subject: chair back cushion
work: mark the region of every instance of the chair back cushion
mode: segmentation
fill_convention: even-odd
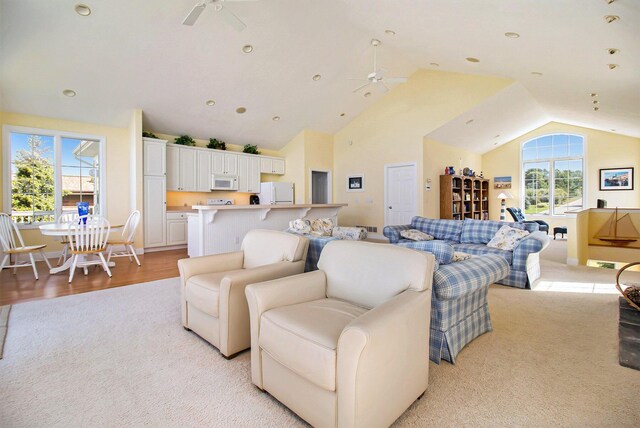
[[[242,243],[242,250],[244,254],[243,268],[248,269],[260,266],[286,261],[292,262],[302,260],[306,255],[308,247],[308,241],[305,237],[284,232],[271,230],[255,229],[248,232],[245,236]]]
[[[328,243],[323,250],[318,263],[319,269],[325,272],[327,279],[327,297],[339,299],[367,308],[372,308],[377,306],[408,289],[418,291],[430,290],[431,286],[434,266],[434,256],[430,253],[411,250],[393,245],[353,241],[336,240]]]
[[[432,236],[437,240],[453,241],[460,242],[460,236],[462,229],[462,221],[445,220],[437,219],[430,219],[418,216],[414,216],[411,223],[411,228],[419,230]]]
[[[518,222],[523,222],[525,221],[525,217],[520,208],[516,207],[508,207],[507,210],[515,221]]]
[[[501,227],[506,225],[517,229],[526,230],[530,232],[537,231],[538,229],[538,224],[508,222],[485,220],[479,220],[467,219],[462,222],[462,232],[460,238],[460,243],[467,244],[487,244],[495,235]]]

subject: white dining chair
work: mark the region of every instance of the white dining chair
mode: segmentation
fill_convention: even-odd
[[[128,218],[123,229],[120,240],[108,240],[108,253],[107,262],[109,262],[112,257],[128,257],[131,263],[133,261],[131,257],[135,258],[137,265],[141,266],[140,262],[133,246],[135,233],[140,221],[141,215],[140,210],[134,210]],[[122,251],[114,251],[114,246],[123,247]]]
[[[67,212],[59,216],[57,223],[63,225],[71,223],[77,223],[79,216],[77,212]],[[68,257],[68,253],[69,245],[68,236],[62,236],[61,239],[61,243],[63,246],[60,256],[57,263],[58,267],[62,262],[66,262]]]
[[[101,265],[110,278],[112,275],[104,255],[107,247],[108,239],[111,227],[109,222],[104,217],[92,216],[82,216],[78,218],[78,224],[72,223],[68,223],[68,230],[67,234],[69,243],[69,253],[73,258],[72,265],[70,270],[69,283],[72,283],[76,268],[83,267],[86,275],[87,273],[87,267],[93,265]],[[85,257],[91,255],[97,255],[99,259],[90,260]],[[86,223],[83,221],[86,217]]]
[[[26,246],[18,228],[9,215],[4,213],[0,213],[0,242],[4,255],[3,259],[0,265],[0,272],[5,268],[13,268],[14,275],[18,267],[26,267],[31,266],[36,280],[39,280],[36,264],[33,253],[38,251],[50,270],[51,266],[43,250],[47,246],[44,244]],[[20,263],[19,259],[22,254],[27,254],[30,260]],[[15,255],[14,265],[11,265],[11,255]]]

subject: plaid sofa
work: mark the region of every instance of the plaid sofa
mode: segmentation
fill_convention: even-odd
[[[487,298],[489,285],[506,277],[509,273],[509,264],[504,257],[492,254],[484,255],[459,262],[453,262],[454,248],[449,242],[434,240],[435,241],[400,242],[395,245],[417,250],[430,252],[435,255],[436,265],[434,274],[430,331],[430,359],[437,364],[443,359],[454,364],[456,356],[465,345],[484,333],[492,330]]]
[[[416,229],[432,235],[436,240],[443,241],[452,245],[455,251],[460,251],[475,255],[496,255],[506,259],[510,266],[509,274],[496,282],[502,284],[522,288],[528,288],[540,275],[539,253],[549,244],[549,238],[543,233],[538,231],[539,227],[537,223],[522,223],[467,219],[463,221],[454,220],[429,219],[417,216],[412,219],[411,225],[391,226],[385,226],[383,233],[393,244],[414,242],[403,238],[399,235],[403,230]],[[519,242],[514,251],[506,251],[485,246],[500,228],[505,225],[529,231],[531,234]]]

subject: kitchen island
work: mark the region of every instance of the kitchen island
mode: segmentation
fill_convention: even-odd
[[[195,213],[188,213],[188,253],[190,257],[231,252],[240,250],[242,240],[247,232],[254,229],[287,230],[290,221],[300,218],[314,219],[323,218],[332,218],[336,225],[338,211],[347,204],[299,204],[294,205],[197,205],[192,207]]]

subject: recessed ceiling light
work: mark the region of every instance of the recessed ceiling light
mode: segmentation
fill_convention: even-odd
[[[543,74],[542,72],[534,71],[529,74],[531,74],[537,76],[542,76]]]
[[[431,63],[430,64],[430,65],[435,67],[439,67],[439,64],[434,62],[433,62]]]
[[[254,49],[252,45],[248,44],[242,47],[242,51],[245,53],[251,53],[253,50]]]
[[[313,82],[314,81],[318,81],[323,77],[319,74],[317,74],[312,77]]]
[[[620,17],[616,15],[605,15],[604,18],[605,22],[609,23],[609,24],[617,21],[620,20]]]
[[[376,39],[372,39],[370,42],[371,45],[375,47],[376,47],[382,44],[382,42],[380,40]]]
[[[91,14],[91,10],[88,5],[82,4],[76,4],[74,7],[75,12],[80,15],[83,16],[88,16]]]
[[[209,99],[211,100],[207,100],[206,103],[207,106],[214,106],[216,104],[215,100]]]
[[[592,97],[596,97],[599,95],[596,93],[590,93],[590,96]]]
[[[517,33],[513,32],[508,32],[504,34],[504,35],[509,38],[518,38],[521,36]]]
[[[347,113],[342,113],[341,112],[340,117],[344,117],[346,114]]]
[[[597,107],[593,107],[594,112],[595,111],[598,111],[599,109],[599,107],[595,106]]]
[[[68,97],[74,97],[76,96],[76,92],[74,90],[70,89],[66,89],[62,91],[63,95],[67,96]]]
[[[613,70],[614,69],[618,68],[620,66],[617,64],[607,64],[609,69]]]
[[[275,116],[271,119],[274,121],[279,121],[280,119],[280,117],[279,116]]]
[[[469,62],[476,63],[480,62],[480,60],[476,58],[472,57],[468,57],[465,59]]]
[[[365,94],[364,92],[364,97],[369,97],[373,94],[370,92],[366,92]]]
[[[387,35],[394,36],[396,35],[396,32],[392,30],[388,29],[386,30],[385,31],[385,32]]]
[[[474,122],[474,120],[472,119],[468,120],[464,123],[468,125]]]
[[[248,110],[244,107],[240,107],[236,109],[236,113],[241,114],[245,113]]]
[[[608,50],[607,48],[607,52],[611,55],[614,55],[618,53],[619,51],[619,49],[615,48],[609,48]]]

